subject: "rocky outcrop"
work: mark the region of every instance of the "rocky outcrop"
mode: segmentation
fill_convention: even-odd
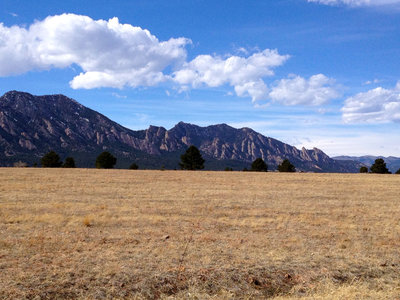
[[[289,159],[299,170],[312,171],[346,172],[357,171],[354,166],[331,159],[319,149],[308,150],[304,148],[300,150],[292,146],[262,135],[249,128],[236,129],[225,124],[203,127],[181,122],[168,131],[162,127],[150,126],[147,130],[134,131],[126,128],[109,119],[103,115],[94,111],[63,95],[37,96],[22,92],[12,91],[7,93],[0,98],[0,165],[5,165],[5,161],[13,160],[17,161],[24,157],[35,156],[39,157],[51,149],[65,153],[91,153],[108,150],[120,156],[133,157],[157,156],[161,160],[170,153],[180,153],[192,144],[198,147],[205,157],[210,159],[242,162],[249,163],[260,156],[271,166],[276,166],[285,158]]]

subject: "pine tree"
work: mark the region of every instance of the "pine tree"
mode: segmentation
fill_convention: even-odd
[[[253,161],[251,167],[251,171],[262,172],[266,172],[268,171],[268,167],[267,165],[262,158],[257,158],[257,159]]]
[[[136,163],[132,163],[129,168],[129,169],[134,170],[140,169],[139,168],[139,167]]]
[[[41,158],[41,163],[42,167],[47,168],[57,168],[62,166],[62,163],[59,156],[56,152],[52,151],[50,151]]]
[[[383,159],[379,158],[377,159],[376,159],[374,164],[370,167],[370,169],[372,173],[383,174],[390,174],[389,170],[387,169],[386,164]]]
[[[192,145],[186,150],[185,154],[181,154],[181,161],[179,164],[180,168],[186,170],[193,170],[204,169],[204,164],[205,160],[202,157],[200,152],[196,147]]]
[[[65,159],[65,163],[63,164],[63,168],[76,168],[75,162],[73,157],[68,157]]]
[[[296,169],[294,165],[290,163],[291,162],[287,159],[285,159],[279,166],[278,164],[277,170],[280,172],[296,172]]]
[[[96,168],[103,169],[112,169],[116,163],[117,159],[110,153],[106,151],[104,152],[103,152],[97,157],[96,162]]]

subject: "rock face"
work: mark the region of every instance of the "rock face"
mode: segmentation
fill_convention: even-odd
[[[92,110],[85,107],[74,100],[62,95],[40,96],[35,96],[25,93],[11,91],[0,98],[0,149],[7,156],[12,156],[20,153],[35,152],[43,153],[50,149],[67,149],[72,152],[91,151],[99,148],[118,147],[136,147],[135,143],[131,135],[131,131],[110,120],[104,116]]]
[[[151,126],[146,130],[132,131],[112,121],[103,115],[83,106],[74,100],[62,95],[36,96],[27,93],[12,91],[7,93],[0,98],[0,165],[9,165],[19,160],[33,162],[32,156],[36,160],[51,149],[65,155],[93,156],[104,150],[111,151],[119,157],[144,163],[157,160],[161,166],[164,159],[167,164],[171,165],[170,161],[174,160],[177,166],[179,155],[191,145],[198,147],[205,157],[210,160],[232,162],[248,165],[256,158],[261,157],[273,168],[286,158],[290,160],[299,170],[325,172],[357,172],[359,166],[353,162],[337,161],[330,158],[320,150],[315,148],[311,150],[296,148],[272,138],[266,137],[249,128],[236,129],[225,124],[202,127],[181,122],[168,131],[162,127]]]
[[[192,144],[197,146],[207,157],[212,157],[221,160],[233,160],[251,162],[257,158],[260,157],[274,168],[286,158],[290,160],[299,170],[323,172],[349,172],[357,170],[349,166],[336,161],[332,159],[320,150],[316,148],[309,150],[304,148],[300,150],[294,147],[272,138],[266,137],[249,128],[236,129],[225,124],[216,125],[205,127],[201,127],[194,125],[181,122],[167,132],[167,137],[163,142],[161,147],[175,150],[181,148],[187,148],[187,146]]]

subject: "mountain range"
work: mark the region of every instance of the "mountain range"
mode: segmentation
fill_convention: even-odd
[[[356,161],[360,162],[366,166],[369,167],[375,162],[375,160],[379,158],[384,159],[388,169],[393,173],[400,169],[400,157],[395,157],[391,156],[387,157],[381,156],[339,156],[335,157],[332,157],[336,160],[349,161]]]
[[[191,145],[198,147],[206,161],[205,169],[220,170],[229,167],[238,170],[249,168],[252,161],[261,156],[273,171],[283,159],[289,159],[299,171],[326,172],[358,172],[361,163],[351,160],[336,160],[331,158],[322,151],[316,148],[310,150],[297,148],[261,134],[249,128],[236,129],[225,124],[214,125],[206,127],[181,122],[168,130],[162,127],[151,126],[147,129],[135,131],[124,127],[97,112],[86,107],[74,100],[63,95],[35,96],[25,92],[11,91],[0,97],[0,166],[11,166],[19,160],[31,165],[39,162],[41,157],[50,150],[56,151],[63,158],[73,155],[79,167],[93,167],[95,159],[100,152],[107,150],[117,157],[117,167],[125,168],[134,161],[141,168],[178,168],[179,156]]]

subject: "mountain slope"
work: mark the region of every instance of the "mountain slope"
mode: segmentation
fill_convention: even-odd
[[[323,172],[357,172],[359,167],[357,163],[333,160],[317,148],[311,150],[299,149],[272,138],[266,137],[248,128],[236,129],[225,124],[202,127],[181,122],[168,131],[162,127],[151,126],[145,130],[133,131],[114,122],[103,115],[83,106],[74,100],[62,95],[36,96],[26,93],[11,91],[0,98],[0,165],[11,165],[16,161],[21,160],[31,163],[39,161],[40,157],[51,149],[56,151],[63,156],[72,155],[78,158],[78,166],[93,166],[92,162],[101,151],[108,150],[118,157],[119,167],[126,167],[131,161],[137,161],[141,167],[158,168],[162,165],[169,168],[177,167],[180,154],[184,152],[188,146],[193,144],[199,148],[207,160],[206,169],[220,169],[224,166],[232,166],[238,169],[249,165],[256,157],[262,157],[273,169],[286,157],[300,170]]]
[[[379,156],[359,156],[361,157],[353,156],[337,156],[339,157],[335,157],[332,159],[343,161],[356,161],[361,163],[369,167],[374,163],[376,159],[381,158],[385,160],[388,169],[393,173],[400,169],[400,157],[395,157],[391,156],[387,157]]]
[[[272,138],[266,137],[249,128],[236,129],[225,124],[202,127],[181,122],[167,132],[167,138],[162,146],[166,149],[176,150],[176,141],[179,142],[181,148],[193,144],[197,146],[206,156],[219,159],[232,160],[251,162],[256,158],[261,157],[271,166],[275,169],[278,164],[285,158],[289,159],[298,169],[303,170],[321,172],[344,172],[355,171],[356,167],[333,160],[320,150],[316,148],[311,150],[301,149],[301,150]],[[175,144],[170,144],[171,141],[175,141]]]

